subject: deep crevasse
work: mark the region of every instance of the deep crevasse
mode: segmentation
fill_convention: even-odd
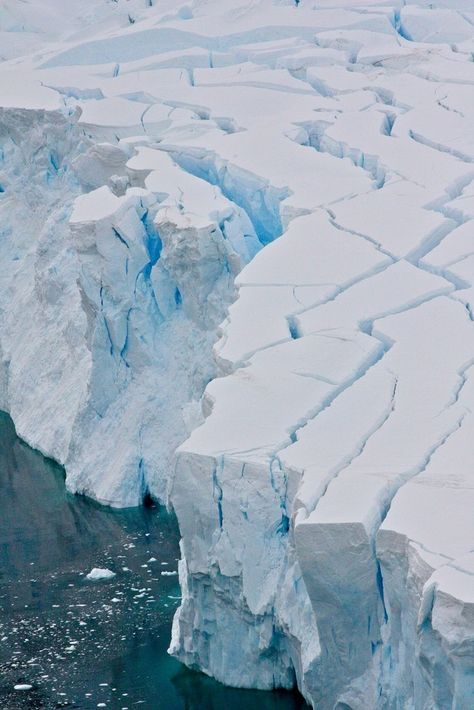
[[[1,65],[5,133],[0,202],[4,230],[5,290],[15,308],[3,308],[4,401],[25,439],[66,464],[69,487],[119,505],[136,504],[148,492],[172,502],[183,536],[180,575],[184,599],[174,622],[172,652],[185,662],[236,686],[270,688],[297,684],[308,701],[318,708],[470,708],[474,702],[474,635],[472,453],[473,275],[472,10],[464,0],[434,3],[301,3],[263,1],[249,5],[197,2],[178,9],[163,1],[127,20],[122,2],[86,41],[80,34],[47,55]],[[7,83],[13,66],[31,91],[28,100]],[[9,141],[19,114],[27,129],[17,141]],[[222,325],[217,327],[234,295],[234,277],[240,292]]]

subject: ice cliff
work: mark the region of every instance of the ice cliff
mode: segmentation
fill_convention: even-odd
[[[0,406],[11,413],[20,436],[66,466],[68,488],[116,506],[136,505],[151,494],[175,509],[182,534],[180,572],[183,600],[175,618],[171,650],[182,661],[232,685],[267,689],[297,685],[309,704],[318,709],[470,710],[474,705],[474,167],[474,9],[470,0],[409,1],[383,0],[261,0],[127,1],[86,0],[80,14],[55,0],[25,4],[5,2],[0,15],[0,251]]]

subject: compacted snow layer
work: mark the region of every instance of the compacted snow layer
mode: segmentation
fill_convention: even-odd
[[[116,506],[134,505],[151,495],[174,506],[182,533],[180,575],[183,599],[174,621],[171,652],[186,663],[234,686],[268,688],[297,686],[313,708],[468,710],[474,706],[474,525],[472,408],[474,403],[474,11],[470,0],[318,0],[191,0],[84,0],[79,14],[71,3],[31,1],[3,3],[0,15],[0,223],[0,397],[23,438],[66,466],[68,488]]]

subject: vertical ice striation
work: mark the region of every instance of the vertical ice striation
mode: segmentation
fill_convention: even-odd
[[[29,113],[4,112],[3,151],[5,194],[2,198],[4,263],[13,263],[4,275],[4,293],[16,292],[10,308],[3,307],[2,349],[4,366],[3,406],[11,412],[19,432],[26,440],[66,465],[68,487],[114,505],[136,505],[148,491],[166,501],[168,477],[174,451],[199,416],[198,401],[206,384],[216,372],[210,355],[216,328],[232,298],[234,277],[259,245],[249,220],[243,211],[221,195],[220,189],[190,175],[184,191],[183,175],[167,154],[154,152],[157,171],[148,169],[150,188],[130,185],[141,181],[133,167],[132,144],[115,147],[101,144],[87,148],[74,116],[64,116],[62,111]],[[81,195],[81,179],[89,185],[90,177],[84,178],[84,156],[87,149],[89,169],[108,183]],[[15,140],[19,117],[25,124],[25,133]],[[25,372],[32,383],[26,387]]]

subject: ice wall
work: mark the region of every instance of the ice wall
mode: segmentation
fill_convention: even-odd
[[[182,173],[167,154],[153,151],[153,161],[147,165],[146,148],[139,148],[136,157],[131,142],[115,147],[104,143],[88,145],[77,125],[77,118],[60,111],[4,111],[2,117],[2,245],[4,297],[2,312],[2,406],[12,413],[20,436],[66,466],[68,487],[112,505],[138,505],[148,493],[165,501],[175,448],[199,419],[199,399],[206,384],[216,373],[211,353],[216,328],[233,296],[233,278],[259,244],[246,214],[206,182]],[[105,185],[80,194],[88,175],[85,165]]]

